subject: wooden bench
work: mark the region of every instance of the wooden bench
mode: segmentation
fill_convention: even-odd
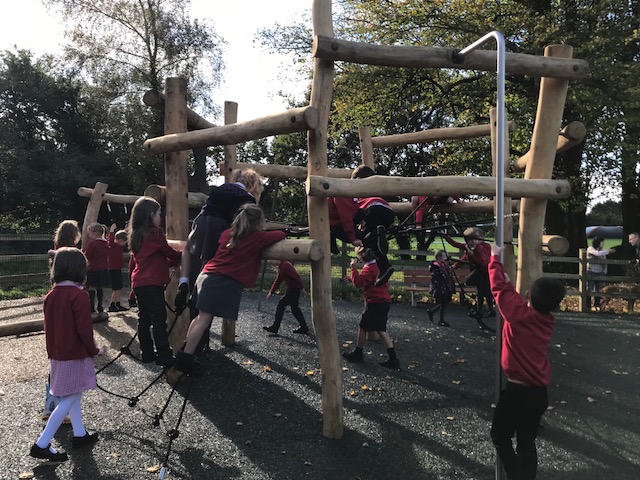
[[[404,290],[411,294],[411,305],[416,307],[416,294],[429,292],[431,283],[431,275],[428,268],[419,268],[417,269],[407,269],[403,270],[404,278],[403,284],[404,286]],[[464,283],[471,272],[467,267],[462,267],[453,271],[460,283]],[[477,292],[477,287],[465,286],[464,291],[468,293],[473,293]],[[459,284],[456,284],[456,291],[460,292]]]

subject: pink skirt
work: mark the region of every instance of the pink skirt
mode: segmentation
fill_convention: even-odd
[[[96,378],[94,362],[90,356],[83,359],[71,360],[65,361],[50,359],[50,394],[57,396],[64,396],[77,393],[96,388]]]

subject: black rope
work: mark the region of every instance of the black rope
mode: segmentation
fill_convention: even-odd
[[[178,438],[179,434],[179,427],[182,421],[191,390],[192,384],[192,376],[187,376],[188,380],[188,384],[178,418],[174,428],[166,432],[169,440],[165,457],[160,472],[159,479],[163,480],[167,470],[173,443],[174,440]],[[176,387],[174,386],[165,406],[167,406]]]

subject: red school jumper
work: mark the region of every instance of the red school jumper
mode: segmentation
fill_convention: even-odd
[[[108,239],[108,270],[121,270],[123,266],[123,247],[115,242],[115,232],[110,232]]]
[[[131,288],[147,286],[163,286],[169,283],[169,267],[179,264],[181,259],[181,254],[168,245],[164,233],[160,227],[154,227],[145,235],[139,252],[131,255],[130,266],[134,263],[134,267],[131,273]]]
[[[279,287],[284,280],[286,290],[298,290],[302,291],[304,288],[304,284],[301,277],[293,265],[289,262],[284,260],[280,262],[277,276],[269,291],[269,294],[273,294]]]
[[[387,283],[382,286],[374,286],[379,273],[379,269],[375,260],[371,260],[365,264],[361,272],[359,272],[356,266],[351,267],[350,278],[354,286],[364,289],[364,295],[366,303],[372,303],[376,304],[383,303],[391,303],[391,298],[389,292],[389,287]]]
[[[108,262],[108,242],[103,238],[97,238],[97,239],[90,241],[84,252],[87,259],[87,271],[106,271],[109,269]]]

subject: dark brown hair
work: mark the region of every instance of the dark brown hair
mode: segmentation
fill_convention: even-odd
[[[135,254],[139,253],[143,240],[146,235],[154,226],[151,216],[161,208],[160,204],[154,199],[150,197],[143,196],[136,201],[132,209],[130,220],[128,226],[129,233],[128,238],[128,244],[129,250]]]
[[[50,277],[53,284],[59,283],[65,281],[69,281],[77,283],[84,283],[86,279],[87,263],[86,258],[82,251],[74,247],[62,247],[57,250],[53,262],[51,269]]]
[[[58,226],[54,235],[54,244],[56,248],[65,247],[75,247],[81,239],[81,235],[79,229],[77,221],[73,220],[64,220]]]

